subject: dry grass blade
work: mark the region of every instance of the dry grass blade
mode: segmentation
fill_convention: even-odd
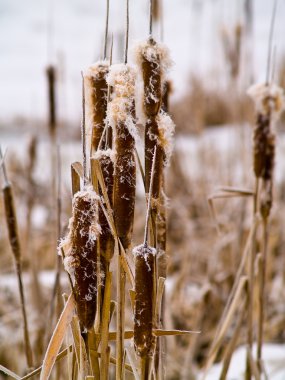
[[[0,366],[0,372],[4,373],[5,375],[9,376],[14,379],[18,380],[22,380],[20,379],[22,378],[10,370],[1,365]]]
[[[214,200],[221,199],[233,198],[238,197],[245,197],[254,196],[255,193],[251,190],[234,188],[226,187],[222,187],[219,189],[214,193],[209,196],[208,197],[208,202],[210,210],[212,217],[215,222],[217,230],[219,234],[221,233],[219,224],[217,218],[216,212],[214,204]]]
[[[73,317],[70,324],[71,328],[74,345],[74,349],[76,357],[78,368],[79,373],[84,377],[89,373],[89,366],[88,359],[83,339],[81,335],[79,321],[77,316],[73,316]]]
[[[80,179],[83,179],[83,171],[82,164],[78,162],[76,162],[71,165],[71,171],[72,189],[72,194],[74,195],[78,192],[80,191]]]
[[[249,361],[252,374],[254,376],[255,380],[261,380],[261,376],[260,375],[259,370],[255,361],[252,355],[252,353],[249,349],[249,347],[248,346],[247,353],[248,358],[249,356]]]
[[[230,342],[227,347],[223,361],[223,365],[221,374],[219,380],[226,380],[229,367],[231,362],[232,356],[237,344],[238,340],[240,336],[240,332],[242,327],[243,320],[245,315],[245,309],[243,309],[240,314],[238,318],[237,324],[236,324],[234,332]],[[246,306],[246,303],[243,304]]]
[[[103,305],[102,314],[101,338],[101,380],[108,380],[108,375],[110,348],[109,349],[108,338],[109,338],[108,334],[110,319],[110,305],[111,297],[112,277],[112,273],[108,271],[106,274],[105,285]]]
[[[241,276],[236,292],[230,306],[227,314],[224,320],[220,330],[209,353],[205,368],[205,371],[203,376],[203,380],[205,380],[208,372],[214,361],[217,353],[224,338],[225,334],[231,323],[236,311],[240,305],[240,301],[242,297],[247,295],[246,289],[248,284],[248,280],[247,276]],[[245,302],[243,300],[242,304]],[[244,308],[244,304],[243,306],[242,308]]]
[[[55,362],[57,362],[66,356],[67,354],[72,352],[72,345],[69,345],[69,346],[60,352],[57,356]],[[42,366],[39,367],[33,371],[24,376],[25,377],[19,378],[22,380],[27,380],[39,374],[40,374],[41,370],[42,370]]]
[[[75,311],[75,303],[73,295],[71,294],[68,299],[54,331],[46,352],[45,355],[40,376],[40,380],[47,380],[49,377],[56,360],[56,359],[69,325],[70,324]]]

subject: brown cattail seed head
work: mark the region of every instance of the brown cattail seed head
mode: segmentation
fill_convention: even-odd
[[[266,179],[268,176],[272,177],[273,169],[275,139],[272,130],[271,131],[273,123],[277,121],[284,107],[284,101],[283,90],[279,87],[275,85],[259,84],[250,87],[248,93],[251,97],[254,100],[257,114],[257,121],[254,133],[254,171],[257,178],[261,177]]]
[[[87,330],[93,327],[96,309],[97,291],[97,286],[99,269],[97,263],[96,241],[101,231],[100,225],[98,223],[98,202],[99,198],[97,194],[93,191],[92,187],[88,187],[80,192],[76,193],[73,199],[72,217],[69,224],[69,234],[61,243],[59,247],[63,249],[65,253],[64,266],[74,280],[75,297],[78,315],[82,328]]]
[[[162,87],[165,79],[165,75],[172,63],[170,59],[168,49],[163,45],[157,43],[151,38],[145,42],[138,44],[135,49],[135,55],[138,65],[141,69],[144,86],[144,100],[143,100],[145,112],[147,117],[155,116],[158,114],[162,100]]]
[[[109,66],[107,62],[102,61],[92,65],[86,70],[84,72],[85,96],[88,133],[91,137],[91,146],[93,151],[97,150],[105,126],[105,122],[107,107],[107,98],[108,86],[106,80],[107,75],[109,70]]]
[[[4,202],[5,213],[8,232],[10,245],[16,262],[20,262],[21,256],[20,243],[18,233],[17,222],[15,210],[13,194],[11,185],[10,184],[6,184],[3,188]]]
[[[115,224],[117,233],[120,238],[125,249],[130,246],[133,224],[135,201],[136,179],[136,171],[134,150],[135,148],[136,128],[134,111],[135,109],[135,82],[136,74],[134,70],[130,65],[112,65],[107,81],[113,88],[112,100],[109,105],[107,115],[109,124],[113,129],[115,157],[114,168],[114,190],[113,207]]]
[[[55,133],[56,124],[57,120],[56,119],[56,96],[55,92],[56,74],[55,66],[49,65],[46,70],[48,83],[48,94],[49,114],[49,125],[50,133],[53,134]]]
[[[154,351],[155,343],[155,338],[152,331],[153,327],[155,301],[154,296],[155,263],[156,250],[145,245],[141,245],[134,248],[133,253],[135,257],[135,300],[134,323],[134,344],[136,352],[140,357],[152,356]]]

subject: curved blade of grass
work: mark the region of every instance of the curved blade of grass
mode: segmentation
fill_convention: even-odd
[[[55,363],[57,355],[59,351],[61,346],[68,327],[71,322],[73,316],[75,311],[75,302],[72,293],[69,297],[57,324],[51,339],[44,358],[40,378],[40,380],[45,380],[49,378],[52,369]]]

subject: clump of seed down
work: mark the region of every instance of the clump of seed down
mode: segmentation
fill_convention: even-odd
[[[90,186],[74,195],[72,207],[72,216],[69,223],[69,232],[66,238],[60,244],[59,248],[64,250],[65,254],[64,265],[66,270],[71,276],[74,282],[75,299],[77,312],[82,330],[88,330],[92,328],[95,320],[97,294],[98,276],[97,249],[96,242],[101,230],[98,220],[98,204],[99,198],[95,191]]]
[[[284,107],[284,102],[283,91],[279,86],[263,84],[264,85],[254,85],[248,90],[248,94],[254,99],[257,115],[257,120],[253,136],[254,145],[253,150],[253,163],[255,176],[262,179],[262,185],[260,203],[260,211],[263,218],[268,219],[272,205],[273,173],[274,169],[275,147],[275,134],[273,130],[273,123],[277,121]]]
[[[135,140],[137,132],[135,121],[135,82],[136,74],[132,66],[121,64],[111,66],[107,81],[113,90],[112,99],[108,106],[107,117],[109,124],[113,130],[115,155],[114,170],[113,210],[114,214],[114,218],[117,234],[126,250],[130,247],[133,225],[135,202],[136,180],[136,170],[134,148],[135,150]]]
[[[155,249],[143,244],[134,248],[133,253],[135,257],[135,299],[134,322],[134,345],[137,355],[141,357],[150,357],[153,355],[155,346],[155,338],[153,334],[154,320],[154,303],[155,305],[154,297],[155,265],[155,259],[156,251]]]
[[[93,152],[97,150],[105,127],[105,122],[107,107],[107,98],[108,86],[106,80],[107,75],[109,70],[109,65],[106,61],[102,61],[94,64],[84,71],[85,98],[86,110],[88,133],[91,137],[91,151]]]

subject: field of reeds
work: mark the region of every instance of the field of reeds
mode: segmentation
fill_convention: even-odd
[[[144,15],[134,14],[131,0],[122,1],[124,33],[119,42],[113,34],[110,16],[114,1],[102,0],[104,11],[100,59],[88,62],[77,74],[81,85],[77,94],[81,110],[81,121],[70,123],[60,118],[60,70],[54,62],[48,62],[43,73],[46,83],[47,120],[36,126],[22,126],[30,135],[26,140],[19,128],[0,127],[0,173],[2,192],[0,202],[0,379],[74,379],[196,380],[283,379],[285,375],[285,255],[285,230],[284,121],[284,62],[282,49],[275,45],[276,26],[285,9],[278,0],[273,0],[266,20],[268,27],[263,43],[265,47],[263,81],[257,81],[253,68],[252,48],[254,17],[258,2],[244,0],[240,20],[218,34],[224,62],[220,81],[208,81],[195,73],[185,78],[187,92],[173,97],[178,88],[170,73],[176,70],[171,51],[164,40],[165,0],[147,0]],[[132,40],[131,19],[145,18],[144,38],[138,43]],[[49,39],[53,38],[51,21]],[[113,52],[121,52],[119,59]]]

